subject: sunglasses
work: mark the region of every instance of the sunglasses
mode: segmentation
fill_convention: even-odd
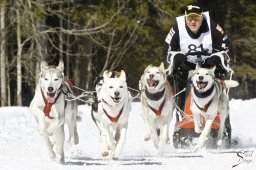
[[[185,17],[187,18],[187,20],[191,22],[192,20],[196,21],[200,21],[202,17],[201,15],[189,15]]]

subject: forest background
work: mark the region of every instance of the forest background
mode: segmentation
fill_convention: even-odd
[[[65,63],[65,75],[73,80],[75,85],[83,89],[92,90],[96,78],[102,75],[104,70],[125,70],[127,74],[128,86],[137,89],[139,80],[146,66],[150,64],[159,65],[163,58],[163,44],[166,36],[173,25],[177,16],[183,15],[185,6],[193,0],[0,0],[0,67],[1,71],[0,78],[0,102],[1,106],[28,106],[33,96],[40,69],[40,62],[45,59],[54,65],[61,57]],[[248,99],[256,97],[256,19],[256,0],[197,0],[203,7],[210,12],[210,16],[221,26],[228,35],[232,42],[234,54],[231,60],[231,66],[235,72],[233,78],[240,82],[240,86],[230,92],[232,98]]]

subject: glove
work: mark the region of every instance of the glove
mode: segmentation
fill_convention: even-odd
[[[227,53],[223,51],[219,52],[218,52],[211,55],[206,61],[207,64],[210,65],[216,65],[217,67],[221,67],[222,70],[226,72],[232,72],[232,69],[228,68],[226,65],[229,61],[230,59]]]
[[[166,61],[170,64],[168,68],[168,75],[172,73],[173,73],[174,69],[176,69],[178,66],[179,65],[183,62],[186,61],[186,55],[183,53],[182,52],[170,51],[167,56]]]
[[[171,64],[174,63],[175,65],[183,61],[187,61],[185,60],[187,59],[185,54],[182,52],[171,51],[169,52],[168,53],[166,61]]]
[[[221,64],[221,60],[219,56],[215,55],[211,55],[211,57],[209,57],[206,61],[207,64],[210,65],[216,65],[216,66],[220,64]]]

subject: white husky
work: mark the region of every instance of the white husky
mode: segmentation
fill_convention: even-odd
[[[229,100],[227,92],[227,88],[235,87],[238,86],[238,82],[233,80],[219,80],[215,79],[214,75],[215,67],[211,69],[197,67],[192,77],[192,91],[191,89],[192,97],[192,101],[190,106],[193,116],[195,125],[194,128],[196,133],[201,133],[200,135],[195,149],[198,150],[202,148],[208,139],[208,136],[210,132],[212,124],[219,110],[220,116],[220,125],[218,133],[217,147],[222,145],[222,140],[224,128],[224,124],[225,120],[228,115],[228,104]],[[204,116],[205,122],[205,126],[202,125],[200,119],[200,115]]]
[[[63,147],[65,138],[64,135],[64,122],[67,122],[69,130],[69,137],[68,142],[71,144],[78,144],[79,140],[77,132],[76,122],[77,106],[76,102],[66,102],[64,97],[66,97],[62,91],[64,89],[71,91],[70,87],[67,82],[64,81],[64,72],[63,74],[64,65],[62,61],[60,61],[58,67],[51,67],[46,64],[46,62],[41,62],[41,69],[39,83],[36,88],[34,97],[30,105],[30,110],[34,116],[38,125],[39,134],[45,138],[46,142],[50,155],[51,159],[57,159],[60,163],[64,163],[64,151]],[[54,145],[56,148],[56,153],[53,149]]]
[[[148,131],[144,139],[145,141],[150,139],[152,136],[155,147],[159,150],[159,154],[161,154],[164,148],[165,144],[169,142],[169,136],[168,134],[169,130],[169,126],[173,116],[174,105],[174,101],[172,98],[172,94],[170,85],[167,79],[163,62],[159,67],[150,65],[145,69],[144,73],[141,78],[140,83],[140,90],[142,91],[141,98],[143,109],[142,117],[146,121],[147,131]]]
[[[118,75],[110,79],[110,75],[113,72],[105,71],[103,75],[103,80],[102,84],[96,86],[97,95],[99,103],[98,104],[98,111],[94,110],[92,111],[92,115],[93,119],[98,127],[100,131],[101,139],[103,143],[103,151],[102,156],[106,158],[108,157],[114,159],[118,159],[121,152],[126,139],[126,134],[128,123],[128,117],[131,110],[131,97],[127,87],[126,78],[126,73],[122,70],[119,75]]]

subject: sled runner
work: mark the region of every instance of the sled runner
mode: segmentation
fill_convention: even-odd
[[[177,94],[175,100],[177,105],[176,110],[176,121],[173,136],[173,144],[175,148],[188,148],[195,145],[195,139],[199,137],[201,133],[196,133],[194,129],[195,126],[192,113],[190,107],[192,99],[191,94],[191,81],[189,77],[186,81],[181,79],[182,75],[182,71],[173,73],[173,80],[174,93]],[[219,111],[211,127],[210,137],[207,143],[206,147],[211,148],[215,148],[217,147],[216,143],[218,135],[218,132],[220,124]],[[231,145],[231,126],[229,116],[226,117],[224,130],[223,137],[224,147],[228,149]],[[207,50],[202,52],[190,52],[185,55],[193,55],[197,56],[197,65],[201,66],[203,62],[201,55],[207,56],[212,54],[207,53]],[[232,75],[232,70],[225,66],[222,59],[222,66],[227,73],[220,73],[218,78],[225,79]],[[179,87],[180,83],[185,83],[186,89],[183,93]],[[200,121],[204,127],[205,121],[202,115]],[[169,68],[169,72],[173,72],[173,66]],[[170,65],[172,65],[174,61],[170,61]],[[200,109],[205,109],[204,107]]]

